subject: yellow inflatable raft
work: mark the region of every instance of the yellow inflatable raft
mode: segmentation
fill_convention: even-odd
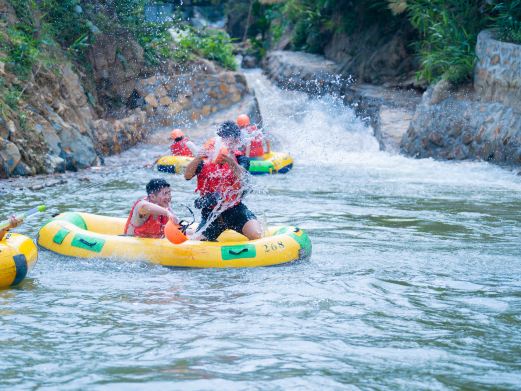
[[[0,242],[0,289],[19,284],[25,278],[27,274],[33,267],[37,260],[37,249],[32,240],[28,237],[20,234],[12,233],[8,233]]]
[[[164,172],[176,174],[182,174],[188,165],[193,159],[193,157],[181,156],[175,156],[163,156],[156,162],[157,170],[161,172]]]
[[[243,236],[233,231],[226,231],[219,238],[219,242],[196,241],[190,240],[178,245],[172,244],[166,239],[151,239],[122,236],[126,219],[83,213],[66,212],[56,217],[39,230],[38,243],[41,247],[63,255],[85,258],[113,258],[146,261],[170,267],[217,268],[232,268],[266,266],[286,263],[309,257],[311,253],[311,243],[306,233],[296,227],[283,227],[271,228],[267,236],[259,240],[249,241]]]
[[[249,172],[254,175],[285,173],[289,171],[293,166],[293,160],[290,154],[278,152],[269,152],[258,158],[252,158],[250,162],[250,167]],[[183,173],[187,165],[192,161],[193,157],[179,156],[163,156],[156,163],[158,171],[163,172],[179,174]]]

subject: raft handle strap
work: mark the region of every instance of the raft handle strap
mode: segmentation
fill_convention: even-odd
[[[92,247],[96,245],[97,243],[97,241],[92,242],[88,242],[88,241],[82,238],[80,238],[79,241],[83,244],[89,247]]]
[[[191,215],[192,219],[191,223],[185,220],[181,220],[179,223],[181,232],[184,234],[186,234],[187,229],[195,222],[195,216],[191,208],[186,205],[181,205],[183,206],[187,209]]]
[[[244,252],[248,252],[248,249],[246,248],[242,248],[241,250],[237,251],[230,249],[229,252],[231,255],[239,255],[243,253]]]

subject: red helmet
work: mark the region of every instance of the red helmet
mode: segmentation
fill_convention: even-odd
[[[249,116],[245,114],[242,114],[238,116],[236,122],[239,127],[245,127],[249,125],[250,125],[250,120]]]
[[[171,133],[170,135],[171,139],[175,139],[179,138],[184,137],[184,134],[181,129],[174,129]]]

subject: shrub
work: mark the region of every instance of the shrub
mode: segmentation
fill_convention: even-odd
[[[502,1],[495,5],[493,9],[495,13],[493,26],[496,30],[498,39],[509,42],[521,44],[521,0],[508,0],[506,1]]]
[[[284,5],[282,9],[282,14],[286,17],[288,22],[294,26],[292,40],[293,46],[297,49],[315,53],[319,53],[323,51],[324,45],[329,37],[331,32],[329,23],[334,2],[329,0],[288,0]]]
[[[216,30],[203,30],[197,31],[192,28],[186,27],[179,31],[179,38],[177,42],[177,47],[173,54],[174,58],[180,61],[184,61],[191,60],[195,54],[217,62],[224,67],[235,71],[236,67],[235,58],[233,54],[233,46],[230,37],[224,32]]]

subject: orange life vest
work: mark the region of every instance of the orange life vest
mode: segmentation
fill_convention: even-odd
[[[173,142],[170,147],[170,148],[172,155],[177,156],[186,156],[193,157],[193,155],[190,149],[188,148],[187,143],[189,140],[185,137],[183,137],[183,139],[177,142]]]
[[[198,191],[202,197],[212,193],[218,193],[228,208],[236,205],[240,203],[242,196],[242,187],[240,179],[236,177],[236,176],[232,169],[226,164],[222,165],[205,160],[202,169],[197,176],[197,186],[196,191]]]
[[[133,236],[145,238],[164,238],[164,228],[168,220],[168,216],[158,215],[159,216],[150,215],[145,222],[141,225],[136,227],[131,222],[134,211],[137,204],[141,201],[147,199],[147,197],[143,197],[135,202],[132,207],[125,226],[125,234],[128,235],[128,228],[133,225],[134,229],[134,232]]]
[[[263,137],[261,133],[256,126],[257,125],[252,125],[247,127],[247,131],[250,135],[254,134],[254,138],[250,141],[250,156],[248,157],[259,157],[263,155],[264,153],[263,141]]]

